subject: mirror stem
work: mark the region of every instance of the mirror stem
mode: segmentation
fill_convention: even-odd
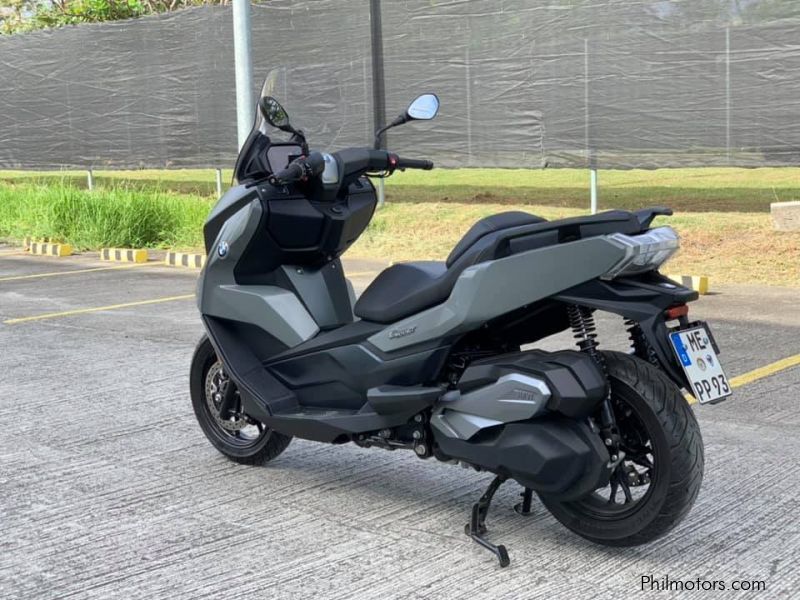
[[[374,145],[374,149],[380,149],[382,136],[388,129],[392,128],[405,123],[408,121],[408,117],[404,112],[396,117],[393,121],[378,130],[375,135]]]
[[[381,147],[381,142],[383,133],[390,127],[386,126],[378,130],[375,135],[374,142],[373,146],[375,150],[379,150]]]

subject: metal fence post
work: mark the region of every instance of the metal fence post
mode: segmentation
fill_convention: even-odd
[[[590,171],[590,208],[591,214],[596,214],[598,198],[597,189],[597,174],[596,161],[592,147],[590,102],[589,66],[589,41],[586,37],[584,40],[584,118],[585,140],[585,150],[586,158]]]
[[[93,191],[94,187],[94,178],[93,171],[91,168],[87,170],[87,188],[89,191]]]
[[[377,194],[378,200],[376,209],[382,208],[385,203],[385,178],[379,178],[378,181],[377,190]]]
[[[465,47],[465,54],[464,58],[465,70],[465,89],[466,111],[467,159],[467,166],[473,166],[472,143],[472,116],[471,77],[471,71],[470,42],[468,37]],[[470,20],[467,16],[468,30],[470,30]]]
[[[215,177],[217,197],[222,197],[222,170],[218,168],[215,171]]]
[[[240,150],[249,134],[253,122],[254,114],[253,91],[253,73],[251,43],[251,37],[250,0],[233,0],[234,57],[235,61],[235,69],[238,146]]]
[[[373,123],[375,132],[384,125],[386,120],[385,111],[385,93],[384,68],[381,11],[381,0],[370,0],[371,51],[372,69],[373,115]],[[385,181],[381,178],[378,183],[378,208],[382,207],[385,201]],[[386,139],[385,134],[380,147],[386,149]]]
[[[725,67],[726,89],[726,147],[727,163],[731,164],[731,74],[730,51],[730,27],[726,27],[726,46]]]

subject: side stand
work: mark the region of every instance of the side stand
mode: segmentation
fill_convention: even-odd
[[[476,542],[496,555],[502,568],[510,565],[510,558],[504,545],[495,545],[488,541],[484,536],[487,531],[485,524],[486,517],[491,504],[492,499],[498,488],[506,481],[506,477],[497,475],[477,503],[473,505],[471,516],[470,523],[465,526],[465,533],[469,536]]]

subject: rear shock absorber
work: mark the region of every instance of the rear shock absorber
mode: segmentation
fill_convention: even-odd
[[[658,367],[660,366],[655,352],[648,342],[646,338],[639,322],[632,319],[625,319],[624,324],[629,335],[629,339],[635,356],[643,359]]]
[[[579,349],[591,356],[608,380],[608,372],[605,359],[598,349],[597,334],[597,328],[592,310],[584,306],[568,305],[567,311],[570,324]],[[610,390],[610,384],[606,397],[600,406],[600,416],[601,435],[610,455],[609,468],[613,471],[624,456],[619,449],[620,439],[611,403]]]
[[[597,349],[599,345],[597,341],[597,330],[592,310],[586,307],[575,305],[569,305],[567,309],[570,325],[573,331],[574,337],[580,350],[590,355],[605,373],[606,369],[605,361],[603,357]]]

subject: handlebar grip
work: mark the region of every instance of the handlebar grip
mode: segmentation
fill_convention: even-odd
[[[315,177],[321,175],[325,168],[325,159],[321,152],[313,152],[304,160],[310,176]]]
[[[269,179],[271,183],[285,183],[297,181],[302,177],[304,170],[301,164],[296,161],[292,161],[285,169],[271,175]]]
[[[318,152],[313,152],[307,157],[300,157],[291,162],[285,169],[273,174],[269,178],[269,182],[273,185],[282,185],[317,176],[323,172],[325,165],[324,157]]]
[[[431,160],[423,159],[413,159],[398,157],[397,164],[397,168],[402,169],[415,169],[430,170],[434,168],[434,164]]]

